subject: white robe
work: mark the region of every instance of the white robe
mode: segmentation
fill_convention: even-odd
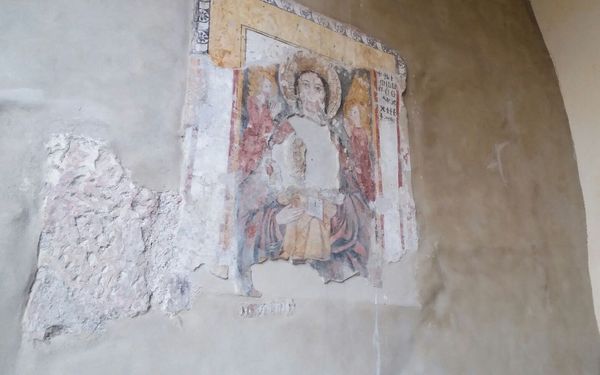
[[[322,192],[327,195],[339,192],[339,163],[338,152],[331,139],[329,130],[327,126],[322,126],[305,117],[293,116],[288,121],[295,131],[280,144],[273,147],[272,156],[276,171],[276,185],[283,190],[290,188],[303,189]],[[305,160],[306,168],[303,176],[298,176],[295,172],[297,168],[294,161],[294,143],[301,139],[306,149]]]

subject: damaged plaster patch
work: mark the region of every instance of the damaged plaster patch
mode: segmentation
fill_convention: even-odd
[[[31,291],[23,323],[24,333],[34,339],[48,339],[59,334],[91,332],[101,329],[106,320],[122,317],[133,317],[145,313],[152,307],[160,307],[164,312],[174,313],[190,307],[190,284],[184,258],[177,253],[174,247],[180,201],[178,194],[171,192],[156,192],[135,185],[114,154],[99,142],[88,138],[68,135],[56,135],[47,143],[48,161],[43,212],[43,226],[39,241],[38,269]]]

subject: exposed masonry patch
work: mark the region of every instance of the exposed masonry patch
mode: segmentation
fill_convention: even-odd
[[[190,307],[190,283],[188,276],[191,271],[186,267],[183,255],[176,252],[174,247],[180,199],[178,194],[171,192],[155,192],[133,184],[128,172],[124,170],[116,156],[98,142],[85,137],[57,135],[47,144],[48,166],[43,213],[43,227],[39,242],[38,270],[31,291],[23,323],[24,333],[34,339],[48,339],[59,334],[91,332],[101,329],[105,320],[141,315],[154,306],[170,314]]]

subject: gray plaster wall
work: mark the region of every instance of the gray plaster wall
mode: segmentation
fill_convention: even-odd
[[[421,240],[416,269],[422,308],[408,308],[386,303],[382,295],[369,302],[353,299],[357,282],[317,288],[305,268],[293,268],[293,277],[306,282],[314,293],[296,296],[294,314],[257,318],[240,318],[240,304],[257,301],[233,296],[202,268],[197,275],[205,290],[198,291],[191,310],[169,318],[158,312],[112,321],[102,335],[62,335],[47,343],[21,342],[21,320],[36,264],[37,241],[40,231],[40,192],[46,154],[43,147],[52,133],[70,132],[106,141],[132,175],[133,182],[154,190],[176,190],[179,185],[181,159],[180,116],[183,101],[192,1],[3,1],[0,5],[0,200],[0,374],[258,374],[597,374],[600,370],[600,350],[588,277],[584,211],[569,128],[553,67],[526,2],[519,0],[478,1],[442,0],[360,0],[300,1],[327,15],[357,26],[402,52],[409,68],[407,99],[414,186]],[[274,290],[265,300],[288,297],[281,278],[292,271],[271,265],[258,268],[256,283]]]
[[[3,333],[0,342],[0,374],[13,374],[20,338],[20,323],[36,264],[37,242],[41,228],[40,207],[40,189],[44,174],[45,144],[53,133],[69,133],[85,135],[106,141],[132,173],[135,183],[157,190],[178,190],[181,152],[179,141],[180,118],[185,89],[187,54],[193,5],[191,1],[6,1],[0,2],[0,165],[0,228],[0,328]],[[81,369],[76,373],[88,373]]]

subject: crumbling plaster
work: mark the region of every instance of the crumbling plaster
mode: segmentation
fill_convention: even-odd
[[[0,57],[2,205],[1,248],[0,365],[1,373],[47,374],[246,373],[409,374],[598,374],[599,355],[586,260],[584,213],[569,130],[550,59],[524,2],[518,0],[490,1],[301,1],[322,13],[355,25],[401,51],[409,68],[406,97],[413,164],[413,183],[421,238],[417,274],[423,308],[398,307],[377,293],[371,301],[353,299],[357,281],[327,289],[312,282],[307,269],[264,266],[255,281],[274,288],[263,297],[267,301],[287,295],[277,276],[292,274],[314,291],[296,297],[294,313],[266,318],[241,319],[240,306],[250,301],[218,292],[223,285],[203,271],[196,276],[208,292],[199,294],[191,309],[171,319],[153,312],[134,319],[119,319],[107,325],[104,335],[59,336],[48,345],[20,345],[21,322],[36,262],[36,247],[42,226],[40,194],[45,156],[44,145],[54,133],[68,132],[105,140],[131,172],[131,181],[154,191],[174,190],[179,184],[180,147],[179,116],[183,101],[191,2],[153,1],[126,2],[51,3],[12,1],[2,4],[0,43],[4,52]]]
[[[163,2],[159,1],[110,2],[72,2],[6,1],[1,3],[0,44],[3,51],[0,57],[0,149],[1,196],[2,201],[0,243],[0,325],[4,334],[0,344],[0,373],[12,374],[21,336],[21,320],[26,304],[23,297],[28,294],[37,261],[37,244],[42,227],[41,209],[45,159],[45,145],[54,133],[71,133],[104,140],[133,173],[132,180],[144,187],[158,191],[178,189],[179,170],[172,166],[180,164],[179,121],[185,89],[186,67],[192,4],[188,1]]]

